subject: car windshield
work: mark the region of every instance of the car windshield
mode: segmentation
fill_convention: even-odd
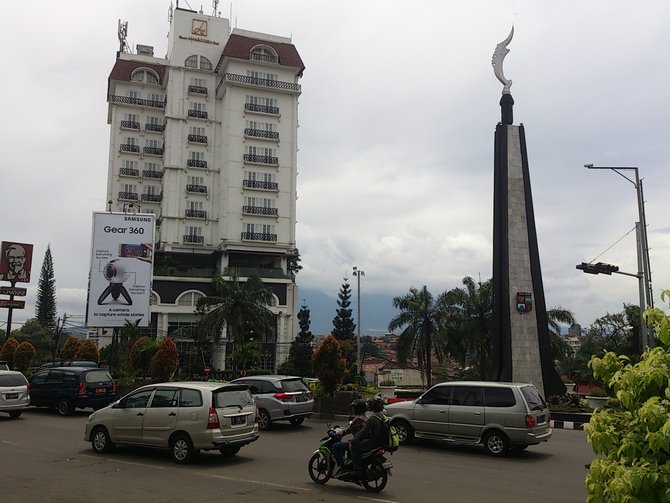
[[[223,389],[217,390],[213,395],[215,408],[240,407],[254,404],[253,397],[246,387],[246,386],[233,388]]]
[[[26,386],[26,380],[24,376],[20,374],[8,374],[4,375],[0,375],[0,387]]]
[[[528,405],[531,410],[543,410],[547,407],[545,402],[539,393],[537,389],[533,386],[525,386],[521,387],[521,391]]]
[[[302,381],[301,379],[291,379],[287,380],[281,380],[283,392],[301,392],[308,391],[308,389]]]
[[[98,370],[85,373],[85,379],[86,383],[101,382],[111,382],[112,379],[108,372],[103,370]]]

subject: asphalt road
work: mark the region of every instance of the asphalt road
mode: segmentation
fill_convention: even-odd
[[[450,502],[541,503],[573,503],[586,500],[585,465],[594,457],[583,431],[555,429],[550,441],[503,459],[490,457],[481,449],[469,446],[457,446],[434,442],[418,442],[410,446],[403,446],[389,458],[395,466],[385,491],[378,494],[368,492],[358,486],[333,480],[324,485],[313,484],[307,472],[307,462],[325,432],[327,421],[308,419],[300,428],[280,423],[271,430],[263,433],[258,441],[243,448],[236,457],[224,457],[216,451],[202,454],[194,465],[175,465],[167,452],[136,448],[120,447],[111,454],[96,455],[82,438],[88,411],[79,411],[71,417],[59,417],[45,409],[29,409],[18,419],[12,420],[5,414],[0,414],[0,497],[3,503],[40,502],[195,502],[222,501],[279,503],[375,501],[413,503]]]

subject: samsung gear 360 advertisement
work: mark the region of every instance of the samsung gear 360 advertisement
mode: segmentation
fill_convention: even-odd
[[[139,326],[145,327],[149,325],[150,317],[149,312],[153,256],[153,238],[155,219],[154,214],[111,213],[95,212],[93,216],[93,229],[86,323],[87,327],[122,327],[127,321],[134,322],[139,321]]]

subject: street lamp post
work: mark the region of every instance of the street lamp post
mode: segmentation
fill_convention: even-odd
[[[361,276],[365,276],[365,272],[361,270],[354,266],[353,269],[353,275],[357,277],[357,370],[360,374],[361,368],[361,320],[360,297],[360,282]]]
[[[637,199],[638,213],[638,221],[636,223],[638,275],[633,275],[639,278],[640,282],[640,300],[641,322],[641,330],[646,339],[647,329],[642,314],[644,310],[644,300],[646,300],[646,306],[654,307],[648,242],[642,180],[640,180],[638,167],[619,167],[595,166],[591,163],[583,165],[588,169],[612,170],[635,186]],[[620,171],[634,171],[634,180],[625,175]],[[646,343],[651,343],[650,338]]]

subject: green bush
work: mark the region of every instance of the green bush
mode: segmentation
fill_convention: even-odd
[[[26,373],[30,366],[36,354],[36,349],[31,343],[26,341],[19,344],[14,353],[14,365],[15,369],[21,372]]]
[[[0,360],[6,361],[11,369],[14,365],[14,356],[15,352],[19,345],[18,340],[14,337],[9,337],[5,342],[0,350]]]
[[[59,359],[63,361],[67,361],[74,360],[81,346],[81,342],[78,338],[74,336],[70,336],[65,342],[59,353]]]
[[[85,339],[81,344],[76,354],[74,359],[78,360],[91,361],[99,363],[100,359],[100,353],[98,348],[96,344],[90,339]]]
[[[161,340],[159,348],[151,361],[151,370],[152,378],[157,382],[167,381],[171,378],[178,366],[178,352],[175,344],[170,337],[166,337]]]

